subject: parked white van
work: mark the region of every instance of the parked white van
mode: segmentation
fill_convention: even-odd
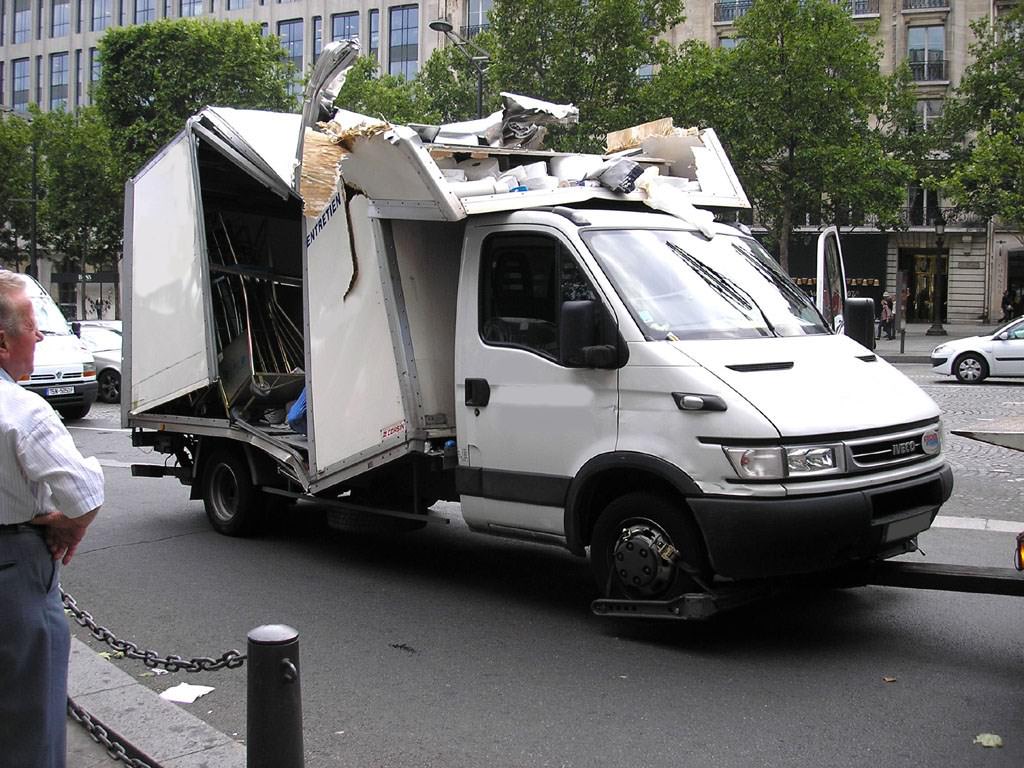
[[[44,338],[35,348],[35,366],[30,376],[19,381],[22,386],[37,393],[45,399],[67,420],[80,419],[87,415],[97,397],[96,367],[93,357],[84,344],[72,331],[66,319],[54,301],[38,282],[26,276],[26,289],[34,306],[37,325]]]

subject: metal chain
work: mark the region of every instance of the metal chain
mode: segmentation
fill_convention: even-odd
[[[198,657],[188,660],[176,655],[161,656],[153,650],[139,650],[138,646],[130,641],[120,640],[108,629],[96,623],[91,614],[78,606],[74,598],[61,588],[61,596],[66,609],[80,626],[89,629],[94,638],[105,643],[128,658],[142,660],[145,666],[152,668],[161,667],[170,672],[184,671],[188,672],[213,671],[225,668],[230,669],[241,667],[246,660],[247,656],[234,649],[227,651],[218,658],[206,657]]]
[[[68,697],[67,702],[68,714],[85,729],[93,740],[105,747],[108,753],[112,759],[126,763],[131,768],[153,768],[149,764],[138,758],[130,757],[127,753],[126,749],[121,743],[110,738],[107,730],[101,725],[93,720],[87,711],[80,707]]]

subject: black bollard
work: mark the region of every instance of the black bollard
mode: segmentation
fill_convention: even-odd
[[[304,764],[298,632],[286,625],[264,625],[251,630],[248,635],[247,712],[247,768],[303,768]]]

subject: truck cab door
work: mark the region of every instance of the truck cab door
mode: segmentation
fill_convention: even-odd
[[[455,368],[459,467],[457,479],[465,522],[475,529],[558,540],[564,536],[564,506],[570,482],[588,458],[614,449],[617,435],[618,371],[609,357],[589,368],[581,359],[569,363],[560,349],[563,322],[572,315],[563,306],[608,318],[595,284],[571,242],[556,230],[542,227],[468,227],[459,290]]]
[[[829,227],[820,234],[817,243],[816,295],[816,305],[821,313],[835,333],[840,334],[845,331],[845,311],[847,296],[846,289],[845,270],[837,227]]]

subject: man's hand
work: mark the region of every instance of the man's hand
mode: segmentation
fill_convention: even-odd
[[[98,508],[76,518],[70,518],[61,513],[56,511],[37,516],[29,522],[46,527],[46,540],[54,560],[60,560],[65,566],[70,562],[79,544],[84,537],[87,528],[98,512]]]

